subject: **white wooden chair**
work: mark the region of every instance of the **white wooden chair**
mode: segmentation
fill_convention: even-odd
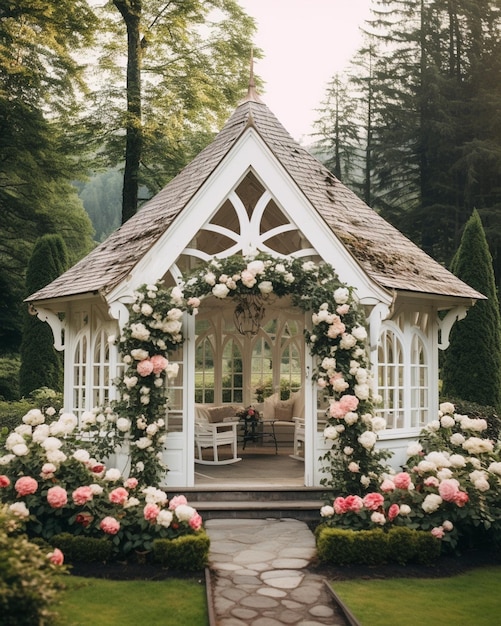
[[[198,455],[195,459],[195,463],[210,465],[223,465],[237,462],[243,460],[237,456],[237,433],[238,421],[227,421],[212,423],[197,417],[195,420],[195,443]],[[218,446],[231,446],[232,457],[227,459],[220,460],[218,453]],[[213,460],[207,460],[203,459],[203,448],[213,448]]]
[[[294,456],[300,457],[304,458],[305,432],[305,418],[295,417],[293,419],[295,423],[294,432],[294,437],[293,452]]]

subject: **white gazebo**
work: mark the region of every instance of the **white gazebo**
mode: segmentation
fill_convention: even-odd
[[[56,348],[65,352],[65,409],[78,414],[114,399],[113,381],[120,367],[120,354],[107,337],[116,334],[128,318],[128,307],[138,286],[159,280],[174,286],[180,277],[210,258],[264,252],[277,257],[294,257],[332,264],[341,280],[354,288],[369,321],[370,351],[374,379],[384,403],[377,410],[387,419],[387,429],[380,434],[381,445],[395,452],[394,465],[404,461],[404,451],[423,426],[435,417],[438,406],[438,350],[447,347],[450,328],[482,296],[424,253],[349,190],[317,160],[293,140],[250,85],[249,92],[211,144],[117,231],[66,273],[27,299],[53,330]],[[319,485],[318,459],[325,445],[318,422],[322,401],[310,376],[314,366],[302,338],[307,316],[282,298],[267,306],[259,331],[251,337],[240,334],[234,324],[234,304],[207,298],[196,317],[186,316],[183,329],[188,340],[171,359],[180,363],[179,374],[169,385],[168,435],[164,458],[169,466],[167,485],[193,487],[195,459],[195,402],[250,404],[255,401],[255,380],[269,380],[275,391],[284,379],[302,390],[304,402],[304,485]],[[211,370],[211,381],[203,373]]]

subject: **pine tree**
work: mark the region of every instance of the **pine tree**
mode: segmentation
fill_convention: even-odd
[[[450,337],[450,345],[445,353],[442,371],[443,393],[446,397],[457,398],[499,408],[501,399],[501,320],[492,264],[492,260],[479,213],[475,210],[465,226],[460,245],[451,265],[452,271],[465,282],[487,297],[487,300],[480,300],[470,309],[466,318],[458,322],[453,326]]]
[[[52,331],[48,324],[31,315],[26,312],[23,327],[23,335],[21,347],[20,389],[21,395],[25,396],[34,390],[44,386],[57,391],[63,391],[63,364],[62,353],[55,351]],[[31,294],[48,284],[64,272],[68,267],[68,255],[66,246],[62,237],[58,233],[41,236],[36,243],[28,264],[26,280],[26,294]]]

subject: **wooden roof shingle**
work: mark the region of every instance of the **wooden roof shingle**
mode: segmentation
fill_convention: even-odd
[[[152,199],[143,205],[137,213],[82,260],[50,284],[30,296],[27,301],[36,301],[68,297],[95,292],[105,295],[119,284],[155,243],[211,174],[249,125],[254,127],[269,148],[328,226],[372,279],[384,288],[428,294],[476,299],[484,297],[459,279],[425,253],[367,205],[336,178],[315,158],[292,138],[265,104],[249,98],[239,106],[212,142]]]

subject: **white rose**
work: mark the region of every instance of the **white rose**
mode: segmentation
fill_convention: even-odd
[[[28,413],[23,416],[22,421],[26,424],[33,426],[35,426],[44,422],[44,417],[42,413],[39,409],[31,409]]]
[[[147,303],[143,303],[140,308],[141,314],[145,315],[147,317],[151,316],[153,312],[153,308]]]
[[[29,452],[28,448],[25,443],[21,443],[13,446],[11,450],[14,455],[17,456],[26,456]]]
[[[156,524],[161,526],[167,528],[169,527],[173,519],[173,514],[170,510],[162,509],[159,513],[156,519]]]
[[[29,517],[30,514],[28,509],[25,503],[23,502],[15,502],[9,506],[9,511],[15,515],[21,518],[25,518]]]
[[[343,304],[347,302],[349,298],[349,289],[340,287],[334,291],[334,299],[337,304]]]
[[[226,297],[230,290],[228,288],[225,284],[219,283],[212,288],[212,292],[214,296],[219,298],[221,299]]]
[[[433,513],[439,508],[443,501],[439,495],[435,494],[428,494],[425,498],[422,504],[423,510],[427,513]]]
[[[49,435],[50,429],[48,424],[41,424],[36,427],[33,433],[33,438],[32,436],[33,441],[39,444],[43,442]]]
[[[121,473],[119,469],[115,468],[111,468],[106,471],[106,472],[103,479],[111,482],[115,482],[121,478]]]
[[[377,432],[385,429],[387,424],[385,419],[379,416],[372,418],[372,427],[373,431]]]
[[[181,504],[175,508],[175,514],[179,521],[189,521],[197,511],[194,508],[185,504]]]
[[[13,432],[8,436],[6,441],[5,444],[5,448],[8,450],[12,450],[14,446],[22,444],[25,444],[25,441],[23,436],[22,436],[18,433]]]
[[[454,418],[449,415],[445,415],[440,418],[440,423],[443,428],[450,428],[454,427],[456,422],[455,422]]]
[[[148,437],[140,437],[135,443],[136,447],[140,449],[146,449],[152,446],[152,440]]]
[[[355,346],[357,341],[354,336],[348,333],[343,333],[341,340],[339,344],[340,348],[344,350],[348,350]]]
[[[455,408],[455,407],[452,403],[448,402],[444,402],[439,405],[439,409],[442,414],[454,414]]]
[[[422,447],[420,443],[416,442],[409,445],[406,452],[407,456],[414,456],[419,455],[422,451]]]
[[[170,309],[167,314],[167,318],[170,320],[176,320],[176,321],[180,320],[183,316],[183,311],[180,309],[175,307],[171,309]]]
[[[57,449],[52,449],[46,451],[46,457],[48,462],[53,463],[58,466],[66,461],[67,457],[61,450]]]
[[[369,398],[370,394],[370,388],[368,384],[365,383],[361,384],[356,384],[354,387],[355,396],[361,400],[366,400]]]
[[[131,351],[131,356],[132,356],[134,360],[140,361],[144,360],[148,358],[149,354],[146,350],[142,349],[134,349],[132,350]]]
[[[377,440],[377,436],[374,432],[370,431],[366,431],[360,435],[357,440],[363,447],[369,450],[373,448]]]
[[[247,270],[253,274],[254,276],[258,274],[262,274],[265,270],[265,266],[263,262],[259,260],[255,260],[250,262],[247,265]]]
[[[273,285],[271,281],[263,281],[258,284],[259,291],[263,294],[268,294],[272,292],[273,290]]]
[[[321,507],[320,512],[321,517],[332,517],[334,514],[334,509],[331,505],[326,505]]]
[[[339,437],[339,433],[338,432],[334,426],[329,426],[324,429],[324,430],[323,434],[325,439],[335,440]]]
[[[48,451],[51,450],[55,450],[61,448],[62,445],[62,441],[55,437],[51,436],[44,439],[44,440],[41,444],[41,445],[44,449]]]
[[[365,328],[361,326],[357,326],[352,329],[351,334],[359,341],[365,341],[367,338],[367,332]]]
[[[129,431],[131,427],[131,423],[129,419],[123,417],[119,417],[121,418],[118,418],[116,424],[117,428],[120,432],[124,432],[124,433]]]
[[[399,514],[403,516],[406,516],[410,514],[411,510],[410,506],[406,504],[401,504],[400,507]]]
[[[72,457],[76,460],[80,462],[85,463],[90,460],[90,455],[88,451],[83,449],[78,449],[73,453]]]
[[[26,424],[21,424],[15,428],[14,431],[22,436],[31,436],[32,434],[32,428],[30,425]]]

